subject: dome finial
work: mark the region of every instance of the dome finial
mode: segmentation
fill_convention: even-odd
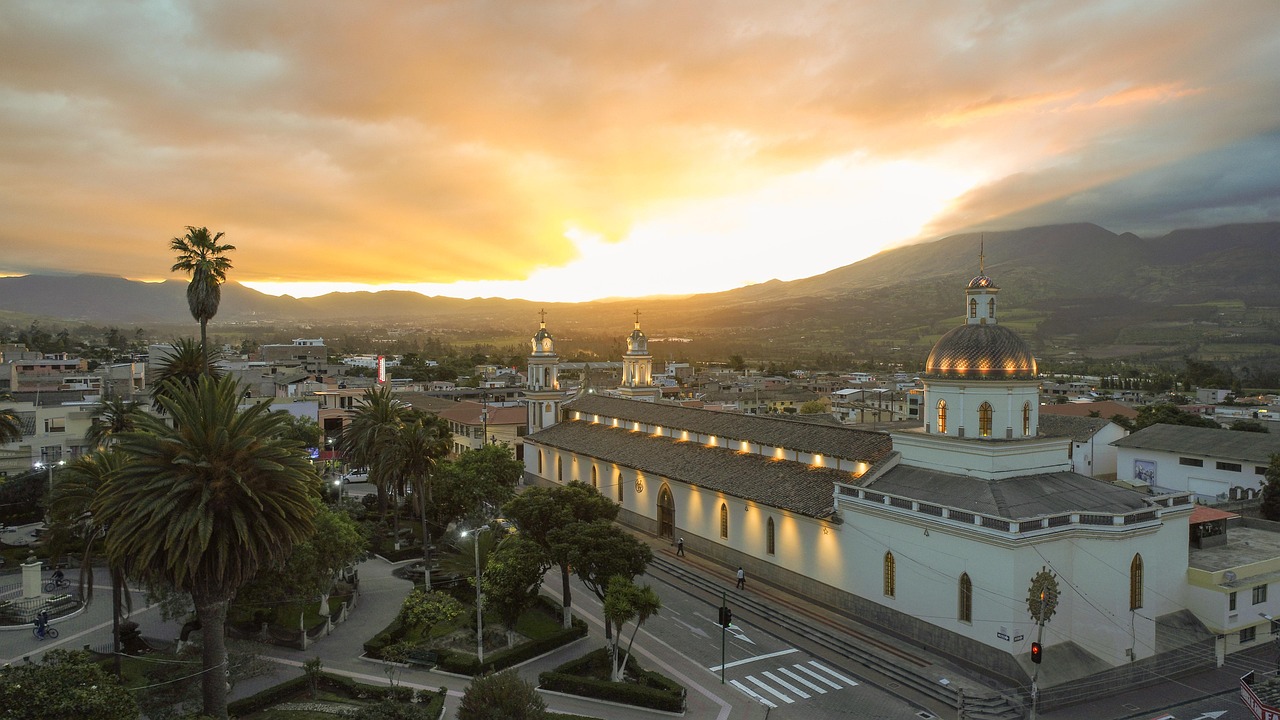
[[[639,330],[640,326],[640,320],[639,320],[641,312],[637,309],[635,312],[635,329]]]
[[[545,309],[540,309],[539,313],[540,317],[540,324],[541,328],[545,329],[545,319],[546,313]]]

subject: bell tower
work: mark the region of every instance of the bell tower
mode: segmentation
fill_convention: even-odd
[[[625,397],[654,403],[661,391],[652,381],[652,358],[647,347],[647,339],[640,327],[640,311],[637,309],[634,329],[627,339],[627,350],[623,357],[623,369],[622,380],[617,392]]]
[[[531,339],[531,353],[528,359],[528,380],[525,394],[527,409],[527,430],[531,433],[550,427],[558,422],[559,406],[563,396],[558,383],[558,368],[559,358],[554,349],[554,339],[546,328],[545,317],[546,313],[543,309],[540,313],[540,328]]]

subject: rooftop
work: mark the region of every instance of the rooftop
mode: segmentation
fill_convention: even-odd
[[[1189,567],[1208,572],[1220,571],[1274,559],[1280,556],[1280,533],[1253,528],[1237,526],[1227,530],[1227,542],[1222,545],[1200,549],[1191,547],[1189,557]]]
[[[1157,424],[1142,429],[1111,443],[1116,447],[1141,449],[1267,464],[1272,454],[1280,453],[1280,435],[1178,425]]]

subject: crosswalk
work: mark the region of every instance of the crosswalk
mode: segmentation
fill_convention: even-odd
[[[772,708],[780,707],[778,703],[792,704],[798,699],[808,699],[817,695],[857,686],[859,683],[816,661],[811,661],[776,668],[728,681],[743,693]]]

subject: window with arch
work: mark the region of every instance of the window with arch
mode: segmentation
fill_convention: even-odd
[[[995,318],[995,306],[996,302],[994,298],[990,298],[988,302],[988,318]]]
[[[563,466],[562,459],[560,456],[556,456],[557,478],[558,482],[563,483]]]
[[[969,304],[969,318],[977,318],[977,303],[976,299],[970,299]]]
[[[1130,566],[1130,610],[1136,610],[1143,607],[1143,561],[1140,554],[1135,554]]]
[[[619,471],[616,477],[617,499],[618,503],[622,503],[624,500],[624,485],[621,472]]]
[[[992,406],[987,402],[983,402],[979,407],[978,413],[979,415],[979,436],[984,437],[990,437],[992,433],[993,411]]]
[[[884,558],[884,570],[883,585],[884,595],[891,597],[895,597],[896,587],[896,575],[895,560],[892,552],[886,552]]]
[[[723,540],[728,538],[729,519],[727,504],[722,503],[720,507],[720,536]]]
[[[767,519],[766,536],[766,548],[767,554],[771,555],[775,554],[775,524],[773,518],[771,517]]]
[[[967,573],[961,575],[959,583],[959,601],[958,618],[961,622],[972,623],[972,597],[973,593],[971,580]]]
[[[1031,421],[1031,406],[1029,401],[1024,403],[1022,414],[1022,433],[1024,437],[1030,435]]]
[[[937,406],[937,427],[939,433],[945,434],[947,429],[947,404],[945,400],[939,400]]]
[[[543,471],[544,465],[544,456],[541,450],[538,453],[538,472],[540,475]]]
[[[598,469],[593,463],[591,473],[591,480],[593,488],[597,490],[599,489],[598,476]]]

